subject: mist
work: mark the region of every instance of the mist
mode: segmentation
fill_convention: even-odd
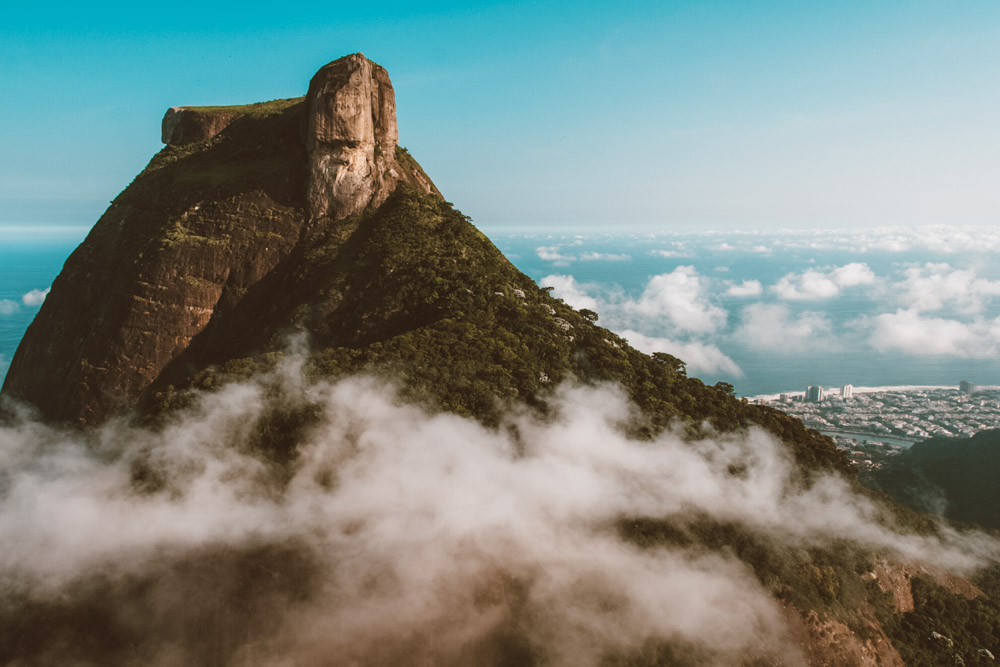
[[[435,414],[403,401],[392,386],[369,376],[309,384],[294,358],[272,374],[206,394],[156,428],[117,421],[83,433],[42,425],[22,409],[0,429],[0,580],[0,624],[9,636],[6,659],[20,664],[511,664],[596,665],[609,656],[637,654],[664,643],[701,664],[733,664],[756,656],[776,664],[805,664],[778,602],[731,552],[674,544],[641,547],[621,534],[623,519],[710,520],[737,525],[791,549],[819,547],[843,540],[899,558],[967,573],[998,558],[998,544],[984,535],[941,530],[935,536],[918,536],[887,528],[878,508],[836,476],[822,476],[805,486],[783,444],[759,429],[686,441],[680,430],[667,431],[652,441],[630,440],[623,427],[636,412],[618,387],[565,385],[557,390],[549,417],[512,406],[498,430],[452,414]],[[309,423],[293,456],[258,446],[260,424],[275,411],[304,411]]]

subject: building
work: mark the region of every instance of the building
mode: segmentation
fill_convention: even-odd
[[[971,383],[964,380],[960,382],[959,389],[962,394],[970,395],[976,391],[976,386]]]
[[[807,387],[805,394],[805,400],[808,402],[818,402],[823,400],[824,396],[823,387],[811,385]]]
[[[843,386],[841,395],[844,400],[849,399],[853,396],[853,385],[849,384]]]

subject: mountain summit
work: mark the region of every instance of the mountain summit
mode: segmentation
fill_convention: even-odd
[[[38,407],[47,419],[93,424],[134,405],[137,397],[188,349],[209,324],[222,328],[262,282],[287,268],[291,255],[313,228],[377,209],[401,182],[417,193],[440,195],[416,162],[398,148],[394,93],[386,71],[359,53],[329,63],[312,78],[306,98],[230,107],[172,107],[163,118],[163,139],[167,146],[111,205],[56,279],[49,299],[27,332],[11,364],[3,390]]]
[[[725,382],[707,387],[669,354],[646,355],[598,324],[598,313],[569,307],[515,268],[441,193],[397,139],[395,98],[386,70],[355,53],[320,68],[303,98],[225,107],[171,107],[162,121],[163,148],[115,200],[66,263],[12,361],[2,395],[34,407],[44,423],[25,428],[24,409],[0,421],[0,522],[13,554],[1,563],[0,663],[73,664],[803,665],[989,664],[1000,651],[999,577],[962,578],[996,558],[997,543],[982,534],[966,535],[863,491],[833,441],[783,413],[739,400]]]

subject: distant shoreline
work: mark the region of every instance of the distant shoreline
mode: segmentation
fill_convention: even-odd
[[[884,386],[853,386],[853,394],[874,393],[904,393],[918,391],[934,391],[947,390],[960,391],[956,384],[950,385],[906,385]],[[798,390],[767,394],[760,394],[746,397],[750,399],[773,401],[779,400],[782,394],[790,396],[804,396],[805,390]],[[999,385],[977,385],[977,390],[993,390],[1000,389]],[[840,387],[830,387],[838,392],[831,396],[839,396]]]

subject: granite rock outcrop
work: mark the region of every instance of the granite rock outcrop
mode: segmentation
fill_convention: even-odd
[[[351,216],[376,210],[402,181],[423,194],[441,195],[410,154],[398,147],[394,93],[386,70],[356,53],[327,64],[313,78],[307,97],[228,107],[171,107],[161,124],[164,147],[130,186],[117,197],[67,263],[11,362],[3,392],[36,407],[47,420],[92,425],[134,407],[140,395],[171,369],[175,377],[191,369],[189,347],[206,337],[229,345],[264,326],[239,319],[250,303],[291,271],[311,237]]]
[[[166,113],[161,123],[161,142],[170,145],[181,145],[203,141],[211,139],[224,130],[237,114],[230,112],[223,112],[211,113],[194,108],[178,107],[170,107]]]
[[[378,206],[386,199],[400,179],[401,171],[395,157],[395,148],[398,137],[395,97],[387,72],[358,53],[340,59],[322,68],[312,79],[306,99],[307,113],[306,146],[309,157],[310,171],[307,197],[310,214],[313,219],[324,217],[339,219],[362,211],[370,206]]]

